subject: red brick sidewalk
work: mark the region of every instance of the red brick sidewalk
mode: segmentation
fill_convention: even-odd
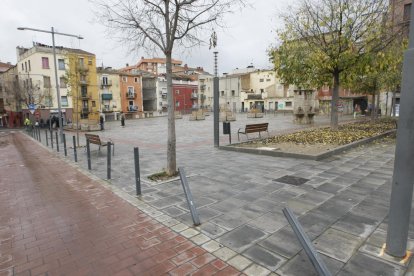
[[[95,181],[68,165],[32,140],[20,133],[0,137],[0,275],[170,275],[239,275],[239,272],[214,256],[127,203]]]

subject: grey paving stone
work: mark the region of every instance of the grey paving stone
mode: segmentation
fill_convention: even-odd
[[[230,231],[248,222],[250,220],[249,219],[245,217],[241,217],[239,212],[235,211],[233,211],[212,219],[211,222],[220,226],[221,227]]]
[[[202,223],[200,227],[201,228],[201,232],[210,237],[211,238],[216,238],[222,235],[227,232],[226,230],[217,225],[213,223],[208,222],[206,223]]]
[[[322,212],[323,213],[327,216],[338,218],[342,216],[348,212],[354,205],[355,204],[349,201],[340,200],[336,197],[330,199],[314,209],[316,211]]]
[[[365,216],[359,215],[353,212],[350,212],[341,218],[336,223],[332,225],[332,228],[358,236],[362,238],[365,238],[372,234],[372,233],[376,228],[381,221],[373,219]]]
[[[185,199],[185,198],[178,196],[169,196],[167,197],[163,197],[162,199],[156,200],[151,202],[152,206],[156,207],[158,209],[163,209],[169,206],[176,205],[182,203]]]
[[[283,266],[276,271],[279,275],[286,276],[319,276],[303,249],[301,252],[294,257],[286,262]],[[336,275],[342,267],[343,267],[344,263],[319,253],[319,256],[325,264],[328,269],[332,275]]]
[[[267,233],[273,233],[277,231],[288,224],[288,223],[282,212],[282,211],[278,212],[269,212],[253,220],[248,223],[250,225],[266,232]]]
[[[327,216],[324,214],[314,210],[302,216],[298,219],[301,224],[301,225],[305,232],[311,240],[319,236],[329,228],[337,219],[337,218]]]
[[[330,228],[315,240],[313,242],[318,251],[330,257],[338,260],[342,262],[346,263],[358,249],[362,242],[362,238],[340,231]]]
[[[233,198],[238,199],[249,202],[262,198],[268,194],[264,191],[255,191],[250,189],[250,190],[245,191],[240,193]]]
[[[163,212],[172,217],[177,217],[185,213],[187,213],[187,212],[181,209],[174,206],[170,206],[172,207],[169,207],[162,209],[162,213]]]
[[[243,255],[251,259],[272,271],[274,271],[277,269],[286,262],[286,259],[274,253],[269,251],[264,248],[257,245],[255,245],[247,249],[243,254]]]
[[[385,261],[380,261],[382,260],[357,252],[352,258],[337,275],[343,276],[360,275],[368,276],[387,275],[394,275],[396,276],[404,274],[405,270],[403,267],[391,264]]]
[[[290,224],[258,243],[263,247],[273,252],[286,258],[291,258],[299,252],[302,248],[295,235],[291,229]]]
[[[337,185],[329,182],[321,185],[317,188],[318,191],[327,192],[325,193],[335,194],[339,191],[343,189],[344,187],[340,185]]]
[[[223,212],[228,212],[233,210],[238,209],[242,206],[246,204],[246,202],[240,199],[234,198],[230,198],[223,200],[216,204],[214,204],[210,207],[218,211]]]
[[[266,237],[266,233],[256,228],[254,228],[248,225],[245,225],[241,227],[227,233],[220,237],[218,241],[224,245],[240,253],[252,246],[259,241],[265,237]]]

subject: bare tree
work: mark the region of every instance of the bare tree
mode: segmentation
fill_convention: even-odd
[[[289,77],[292,73],[292,68],[298,68],[293,74],[311,78],[314,81],[301,80],[301,83],[317,83],[322,84],[328,77],[332,79],[333,87],[333,92],[331,104],[331,128],[338,128],[338,109],[337,104],[339,97],[340,78],[352,71],[353,67],[364,61],[364,57],[367,53],[374,54],[383,50],[392,42],[396,35],[386,21],[389,0],[300,0],[298,8],[292,8],[287,14],[283,14],[284,27],[279,30],[279,37],[283,45],[274,51],[276,70],[280,70],[281,78],[285,74]],[[307,54],[305,58],[297,58],[297,63],[290,57],[298,57],[296,44],[306,48]],[[304,73],[300,72],[301,68],[305,69]]]
[[[167,174],[171,175],[176,172],[176,140],[174,108],[172,90],[172,54],[175,46],[188,47],[202,44],[204,37],[208,38],[213,26],[220,26],[224,15],[233,11],[236,6],[242,7],[245,0],[91,0],[95,4],[100,22],[113,32],[125,42],[132,43],[135,48],[142,48],[149,51],[161,51],[166,57],[167,82],[168,122],[167,163]]]

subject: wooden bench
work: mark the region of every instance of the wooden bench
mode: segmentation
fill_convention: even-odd
[[[94,134],[90,134],[86,133],[85,136],[89,143],[98,145],[99,147],[99,152],[102,145],[103,146],[107,146],[110,142],[113,147],[112,150],[113,156],[114,154],[114,147],[115,149],[114,143],[110,139],[107,141],[103,142],[99,136],[99,135]]]
[[[259,134],[260,139],[261,137],[261,132],[262,132],[266,131],[268,134],[269,136],[268,129],[268,123],[260,123],[258,124],[249,124],[245,126],[244,130],[243,132],[243,128],[239,128],[238,133],[238,139],[240,142],[239,134],[245,134],[248,140],[248,133],[253,133],[258,132]]]

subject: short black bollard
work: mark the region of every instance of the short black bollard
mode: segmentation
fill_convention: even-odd
[[[142,194],[141,191],[140,173],[139,156],[139,148],[137,147],[134,148],[134,153],[135,169],[136,187],[136,193],[137,195],[141,195]]]
[[[86,141],[87,156],[88,170],[91,170],[91,164],[90,149],[90,144],[88,138]]]
[[[56,147],[58,153],[59,151],[59,143],[58,136],[58,132],[57,131],[55,132],[56,138]]]
[[[200,221],[198,213],[193,199],[192,194],[188,185],[188,184],[184,169],[182,168],[178,168],[179,172],[180,178],[183,188],[185,194],[192,218],[194,225],[197,226],[201,224]]]
[[[66,141],[66,135],[63,133],[62,139],[63,137],[64,151],[64,155],[67,156],[67,152]]]
[[[50,130],[51,143],[51,147],[53,150],[53,132],[54,131]]]
[[[48,130],[45,130],[46,136],[46,146],[49,146],[48,139]]]
[[[107,179],[111,179],[111,144],[112,146],[111,142],[108,142],[107,147]]]
[[[77,161],[77,152],[76,143],[76,139],[74,135],[73,137],[73,143],[74,155],[74,159],[76,163]]]

